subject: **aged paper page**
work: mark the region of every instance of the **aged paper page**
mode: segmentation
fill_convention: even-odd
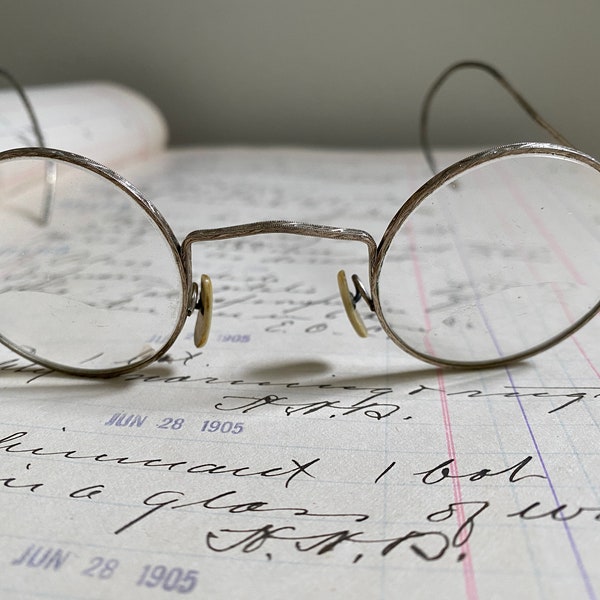
[[[366,249],[360,244],[275,235],[199,244],[194,249],[195,278],[209,273],[216,293],[213,326],[206,348],[194,348],[192,319],[166,357],[140,371],[103,381],[59,375],[4,350],[0,351],[0,418],[1,594],[3,598],[303,598],[597,598],[599,587],[600,501],[597,482],[599,381],[598,320],[549,352],[506,368],[464,371],[440,370],[403,354],[383,333],[362,302],[359,306],[371,336],[360,340],[347,322],[336,287],[336,272],[342,268],[368,281]],[[161,210],[180,238],[191,230],[268,219],[285,219],[366,229],[378,240],[400,205],[428,176],[419,154],[240,149],[173,151],[125,173]],[[129,242],[125,231],[114,240],[115,271],[106,270],[106,289],[117,289],[118,258]],[[133,291],[130,300],[152,301],[153,288],[148,285]]]

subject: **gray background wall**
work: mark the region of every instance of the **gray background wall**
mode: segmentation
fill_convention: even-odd
[[[154,100],[169,119],[172,143],[207,143],[292,144],[364,147],[415,146],[419,103],[429,83],[446,65],[463,58],[480,58],[499,66],[550,122],[583,149],[600,156],[600,0],[431,0],[413,1],[373,0],[0,0],[0,62],[28,84],[107,78],[134,87]],[[471,74],[457,77],[436,105],[434,141],[447,145],[481,145],[526,139],[544,139],[504,94],[482,75]]]

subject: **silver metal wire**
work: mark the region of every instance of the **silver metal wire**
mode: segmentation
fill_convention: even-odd
[[[9,72],[0,68],[0,76],[7,80],[17,94],[23,105],[29,118],[32,130],[36,139],[37,145],[42,148],[46,147],[45,139],[37,115],[29,98],[24,88],[14,76]],[[55,192],[56,178],[56,170],[53,164],[47,162],[46,167],[46,178],[42,211],[40,217],[41,223],[47,223],[49,219]]]
[[[438,169],[434,159],[429,136],[429,125],[432,101],[448,78],[459,71],[473,69],[482,71],[490,76],[505,89],[526,113],[556,141],[563,146],[574,147],[566,138],[550,125],[496,68],[484,62],[471,60],[458,62],[445,69],[435,80],[427,92],[422,103],[420,117],[420,144],[431,172],[435,174]]]

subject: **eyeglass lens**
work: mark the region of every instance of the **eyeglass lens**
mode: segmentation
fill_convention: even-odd
[[[183,298],[181,276],[173,251],[155,222],[136,201],[112,182],[91,171],[63,161],[56,161],[56,190],[49,218],[45,224],[42,219],[44,190],[48,160],[19,158],[0,162],[0,339],[32,359],[75,369],[96,370],[113,369],[141,362],[158,351],[150,340],[171,337],[181,314]]]
[[[495,159],[466,171],[435,190],[410,215],[397,232],[381,267],[379,286],[381,307],[389,326],[403,342],[424,355],[437,359],[467,363],[491,361],[520,354],[541,345],[569,329],[597,307],[600,289],[600,172],[582,162],[554,155],[522,154]]]

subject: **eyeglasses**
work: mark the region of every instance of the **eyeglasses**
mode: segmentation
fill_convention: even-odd
[[[362,300],[375,313],[388,337],[406,352],[435,365],[461,367],[495,366],[538,353],[561,341],[591,319],[599,307],[600,162],[564,144],[520,143],[497,147],[466,158],[435,174],[398,209],[378,245],[366,231],[285,221],[271,221],[192,231],[180,243],[159,211],[126,179],[91,159],[61,150],[45,148],[37,125],[38,147],[13,149],[0,153],[0,341],[19,355],[58,371],[87,376],[112,376],[134,370],[157,360],[174,342],[188,317],[196,314],[194,341],[200,347],[208,340],[213,305],[212,284],[208,274],[195,283],[192,276],[192,248],[197,243],[271,233],[278,233],[361,242],[367,246],[369,259],[369,285],[352,275],[352,292],[343,271],[337,275],[341,301],[357,334],[367,335],[357,308]],[[427,137],[428,119],[432,98],[446,78],[457,69],[475,67],[493,75],[535,120],[563,143],[567,141],[549,126],[496,70],[480,62],[455,64],[437,79],[426,98],[421,121],[423,145],[430,164],[434,165]],[[113,244],[125,235],[130,241],[126,250],[115,257]],[[12,79],[35,124],[35,116],[21,87]],[[126,299],[136,297],[134,307]]]

